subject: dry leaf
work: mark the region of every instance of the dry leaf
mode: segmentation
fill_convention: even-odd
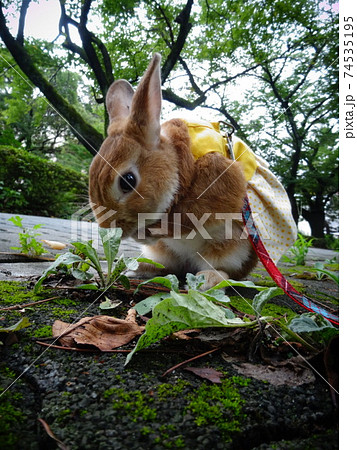
[[[220,378],[224,376],[222,373],[214,369],[210,368],[203,368],[187,367],[184,369],[193,373],[201,378],[207,379],[213,383],[217,383],[217,384],[221,383],[221,379]]]
[[[56,241],[54,241],[42,239],[41,241],[47,246],[51,248],[56,250],[60,250],[64,249],[67,245],[63,243]]]
[[[67,446],[60,440],[55,436],[47,422],[40,418],[38,418],[38,420],[42,425],[49,436],[56,441],[57,445],[60,450],[70,450],[70,447]]]
[[[195,329],[192,329],[188,330],[182,330],[175,332],[171,335],[171,339],[172,338],[180,340],[190,340],[193,338],[189,335],[192,334],[196,334],[201,330]]]
[[[83,318],[77,323],[72,325],[58,320],[54,322],[52,329],[53,337],[59,339],[61,345],[69,347],[74,347],[80,345],[92,345],[103,351],[111,350],[124,345],[128,343],[137,336],[142,334],[145,330],[145,326],[140,326],[135,322],[136,312],[134,309],[130,309],[125,320],[103,315]]]
[[[295,365],[289,365],[287,360],[286,364],[279,366],[264,365],[247,363],[242,363],[238,365],[232,365],[238,373],[245,376],[268,382],[273,385],[277,386],[282,385],[296,386],[316,381],[313,372],[309,368]]]

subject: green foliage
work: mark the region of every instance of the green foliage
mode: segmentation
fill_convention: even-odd
[[[24,150],[0,145],[0,197],[3,212],[44,216],[69,217],[78,207],[78,202],[87,197],[87,177],[84,175],[33,155]]]
[[[34,286],[34,292],[37,293],[42,285],[43,281],[51,274],[56,273],[60,270],[63,270],[79,280],[86,282],[93,279],[95,272],[98,277],[95,285],[94,283],[77,286],[77,288],[91,289],[95,290],[108,288],[115,282],[120,282],[125,288],[130,289],[130,282],[124,271],[137,269],[139,262],[150,263],[158,267],[162,267],[162,265],[145,258],[130,258],[122,256],[118,257],[119,247],[121,242],[122,232],[121,228],[99,228],[99,234],[103,247],[108,266],[107,275],[103,273],[99,256],[91,241],[83,242],[73,242],[71,243],[74,248],[67,252],[58,256],[54,262],[45,270]]]
[[[326,234],[325,237],[326,248],[337,251],[339,250],[339,239],[334,236],[330,234]]]
[[[18,250],[22,253],[31,256],[38,256],[47,252],[41,243],[37,241],[36,237],[42,234],[34,232],[38,229],[43,226],[40,224],[34,225],[32,229],[24,227],[22,223],[22,218],[19,216],[15,216],[7,220],[9,220],[16,226],[23,230],[19,232],[19,240],[21,247],[11,247],[11,249]]]
[[[0,70],[4,77],[4,84],[0,82],[0,104],[1,108],[0,121],[0,130],[4,130],[0,139],[0,144],[23,148],[40,156],[50,159],[55,157],[66,165],[68,159],[75,163],[71,167],[80,171],[84,168],[78,167],[79,163],[76,151],[88,161],[88,154],[83,156],[83,148],[74,143],[68,124],[57,111],[57,105],[52,106],[36,89],[32,84],[25,81],[21,72],[17,70],[9,70],[11,66],[16,68],[16,64],[10,54],[4,49],[0,49],[3,58],[0,58]],[[61,57],[56,44],[29,38],[30,44],[26,48],[38,67],[51,82],[51,84],[64,99],[71,105],[76,107],[90,123],[102,130],[102,123],[103,107],[98,107],[90,98],[90,90],[79,73],[75,72],[65,59]]]
[[[39,328],[38,328],[32,332],[32,336],[36,338],[43,338],[52,337],[52,326],[50,325],[45,325]]]
[[[305,265],[305,258],[308,252],[308,250],[312,245],[314,240],[313,238],[307,239],[302,234],[298,233],[298,238],[294,244],[290,249],[291,254],[292,253],[293,257],[291,258],[287,256],[283,256],[283,261],[292,263],[295,265]]]
[[[268,303],[264,303],[261,313],[263,312],[265,317],[269,317],[278,318],[283,316],[289,319],[296,316],[296,314],[291,308],[267,302]],[[252,315],[256,315],[257,313],[253,308],[252,302],[253,300],[239,296],[231,296],[231,302],[232,306],[243,313]]]
[[[204,292],[190,288],[200,286],[202,280],[188,273],[186,280],[189,288],[187,294],[179,293],[175,276],[165,277],[156,277],[155,282],[160,283],[167,287],[176,288],[168,293],[156,294],[138,303],[135,308],[139,314],[147,314],[152,312],[152,316],[148,321],[145,328],[145,333],[141,335],[134,349],[128,354],[125,365],[129,363],[133,355],[138,351],[180,330],[199,328],[222,327],[230,327],[253,328],[257,326],[259,321],[267,323],[274,322],[275,326],[282,329],[291,337],[305,346],[310,351],[316,352],[315,348],[295,331],[286,325],[286,317],[293,320],[297,315],[289,309],[266,304],[273,298],[283,294],[283,289],[276,287],[269,287],[257,286],[249,281],[224,280],[216,286]],[[238,297],[228,297],[221,289],[229,287],[240,286],[249,287],[259,291],[254,297],[252,302]],[[242,319],[236,316],[229,306],[231,305],[241,311],[257,316],[255,320],[246,318]],[[261,317],[263,310],[267,315]],[[317,344],[321,344],[318,339]]]
[[[339,277],[338,273],[325,269],[324,264],[320,262],[317,262],[314,268],[310,268],[313,270],[316,270],[316,277],[320,280],[322,279],[324,275],[331,279],[332,280],[338,285],[339,283]]]
[[[306,313],[294,318],[289,322],[288,327],[289,329],[299,335],[305,340],[313,345],[319,344],[320,346],[324,346],[328,344],[331,339],[338,334],[338,329],[334,327],[331,323],[321,316],[313,313]]]
[[[230,298],[221,290],[226,287],[241,286],[254,288],[262,291],[267,290],[263,298],[256,300],[256,306],[260,309],[255,313],[259,315],[264,303],[275,296],[281,294],[281,289],[275,288],[269,289],[255,285],[249,281],[224,280],[216,286],[203,292],[196,289],[203,283],[201,278],[188,274],[186,279],[189,289],[187,294],[178,293],[178,279],[173,275],[162,277],[157,277],[144,283],[154,281],[172,289],[168,295],[155,294],[134,306],[139,313],[148,313],[152,307],[152,318],[147,322],[144,333],[139,339],[133,351],[127,356],[126,365],[130,361],[134,353],[169,335],[180,330],[196,328],[223,327],[253,327],[257,324],[257,320],[243,320],[239,318],[227,307],[221,304],[230,305]],[[197,288],[192,290],[191,286]]]
[[[267,302],[273,298],[278,295],[284,294],[284,293],[283,289],[277,287],[273,287],[266,290],[262,291],[255,296],[253,300],[252,307],[254,311],[257,316],[260,316],[264,307]]]

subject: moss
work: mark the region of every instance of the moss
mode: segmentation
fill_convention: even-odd
[[[21,282],[15,281],[0,281],[0,300],[1,304],[10,306],[11,305],[30,303],[46,298],[48,293],[45,289],[41,294],[34,294],[33,290],[29,290],[25,284]]]
[[[340,271],[339,270],[339,263],[330,263],[325,265],[325,269],[336,272]]]
[[[40,327],[35,330],[32,332],[32,336],[36,338],[42,338],[51,337],[52,335],[52,326],[48,325],[46,325],[41,327]]]
[[[199,426],[204,426],[215,425],[222,433],[223,438],[227,441],[231,441],[233,437],[231,434],[240,431],[241,422],[244,417],[242,413],[242,406],[244,402],[240,396],[239,387],[247,385],[251,381],[241,377],[232,377],[222,381],[221,385],[209,385],[205,383],[200,386],[196,391],[188,396],[189,403],[185,410],[194,416],[195,423]]]
[[[176,398],[181,394],[183,393],[184,389],[190,386],[191,386],[191,384],[185,380],[179,379],[175,384],[169,383],[164,383],[158,386],[156,390],[158,398],[160,401],[164,401],[168,399],[169,398]]]
[[[133,418],[133,422],[137,422],[139,418],[144,421],[151,421],[155,419],[157,415],[156,409],[148,406],[154,401],[152,397],[138,390],[136,391],[126,391],[121,388],[114,387],[105,391],[103,394],[104,399],[111,398],[112,400],[112,405],[113,409],[117,410],[121,413],[124,412]]]
[[[66,408],[64,409],[59,411],[58,414],[57,419],[58,423],[62,423],[67,421],[73,414],[73,413],[70,408]]]
[[[72,316],[76,317],[78,315],[78,311],[77,311],[73,309],[66,309],[57,307],[53,307],[50,309],[53,316],[59,319],[65,319],[72,318]]]
[[[6,387],[0,387],[0,394],[1,398],[0,407],[0,441],[2,445],[1,448],[12,449],[10,448],[15,448],[18,441],[17,431],[25,419],[21,409],[21,406],[23,395],[10,389],[6,390]],[[13,382],[16,377],[15,373],[5,366],[0,366],[0,380],[2,386],[8,386]]]
[[[285,316],[289,319],[293,318],[297,314],[289,308],[279,305],[270,302],[264,305],[262,313],[267,316],[279,317],[280,316]],[[252,315],[256,316],[256,314],[252,307],[252,300],[247,298],[237,296],[235,297],[230,297],[232,305],[238,310],[244,313]]]

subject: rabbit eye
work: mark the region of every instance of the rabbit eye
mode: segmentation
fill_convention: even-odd
[[[119,182],[121,190],[125,193],[127,193],[131,191],[135,188],[136,184],[136,179],[135,175],[131,172],[129,172],[125,174],[121,176],[120,175]]]

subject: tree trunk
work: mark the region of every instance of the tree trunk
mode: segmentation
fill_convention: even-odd
[[[309,224],[311,229],[311,233],[313,237],[320,238],[324,238],[325,220],[325,213],[323,208],[321,209],[312,209],[308,210],[304,209],[302,211],[303,218],[308,221]]]
[[[291,183],[287,186],[286,190],[288,197],[290,201],[292,211],[292,215],[294,220],[296,224],[298,223],[299,215],[298,207],[297,204],[295,196],[295,183]]]
[[[80,114],[62,97],[40,72],[33,62],[31,57],[24,48],[10,33],[7,27],[5,18],[0,7],[0,35],[7,48],[20,68],[34,85],[39,88],[58,114],[65,120],[76,137],[89,152],[94,155],[98,152],[103,139],[102,134],[84,120]]]

